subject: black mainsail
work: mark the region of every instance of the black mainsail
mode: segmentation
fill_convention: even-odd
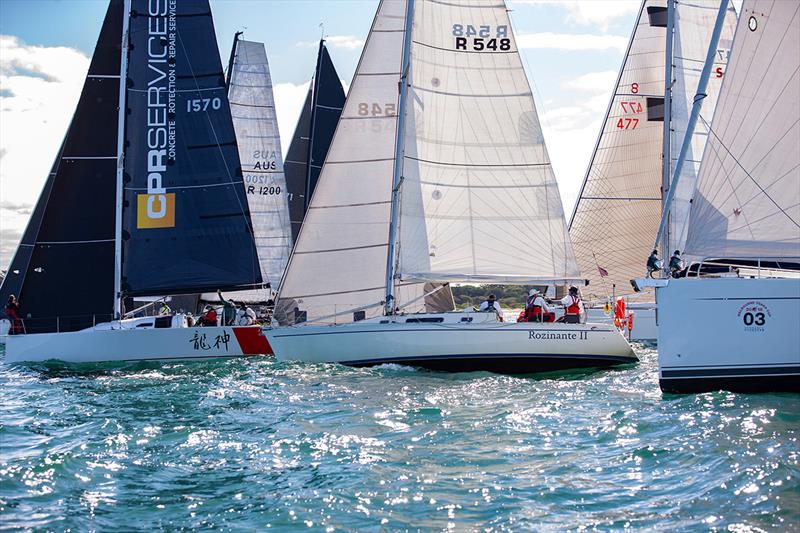
[[[208,0],[111,0],[76,112],[0,291],[3,303],[10,294],[18,294],[27,333],[78,330],[113,318],[120,298],[139,295],[164,295],[253,286],[262,283],[241,173],[241,168]],[[126,63],[126,110],[120,114],[120,71]],[[124,162],[122,203],[119,207],[117,166],[122,154]],[[122,57],[123,27],[129,22],[129,55]],[[119,153],[118,132],[125,134],[123,154]],[[116,268],[118,248],[122,249],[120,270]],[[121,293],[114,291],[121,270]],[[121,209],[122,228],[116,223]]]
[[[322,39],[318,54],[317,67],[284,163],[284,169],[289,195],[289,205],[293,243],[296,239],[305,214],[324,162],[345,101],[344,89]]]
[[[159,9],[148,10],[154,2],[135,0],[130,25],[131,49],[129,58],[123,217],[123,267],[122,290],[127,295],[153,295],[202,292],[210,290],[242,288],[260,284],[262,280],[242,178],[241,168],[224,77],[208,1],[186,0],[159,4]]]

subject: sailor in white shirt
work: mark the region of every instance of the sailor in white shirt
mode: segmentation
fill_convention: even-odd
[[[490,294],[486,300],[480,304],[479,311],[484,312],[489,312],[494,311],[498,317],[499,320],[502,321],[502,310],[499,303],[496,301],[496,297],[494,294]]]
[[[578,289],[572,285],[569,290],[569,294],[560,300],[565,309],[564,322],[569,323],[582,323],[582,316],[585,316],[585,310],[582,302],[578,294]]]

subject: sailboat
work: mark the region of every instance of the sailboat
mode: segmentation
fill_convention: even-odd
[[[560,198],[531,93],[503,2],[482,0],[456,4],[431,0],[382,1],[379,5],[326,160],[280,288],[279,297],[293,311],[294,325],[264,331],[278,360],[342,363],[359,367],[394,362],[439,370],[525,373],[581,367],[603,367],[638,360],[616,327],[598,324],[503,323],[494,313],[462,312],[426,312],[426,301],[449,282],[524,284],[582,283],[569,239]]]
[[[800,21],[800,3],[745,0],[736,30],[730,60],[710,127],[689,215],[685,252],[690,262],[689,277],[668,280],[636,279],[637,288],[655,287],[659,316],[659,384],[664,392],[698,392],[723,389],[737,391],[800,391],[800,194]],[[683,146],[672,177],[672,191],[680,185],[682,164],[689,159],[687,146]],[[699,112],[704,108],[701,83],[688,127],[705,122]],[[709,78],[715,49],[711,48],[702,75]],[[662,219],[657,239],[662,239],[668,222]]]
[[[290,224],[287,181],[284,175],[284,166],[270,71],[264,43],[241,39],[242,32],[237,32],[234,37],[228,69],[228,95],[242,169],[242,175],[253,229],[260,268],[265,287],[228,293],[225,297],[241,302],[266,304],[271,298],[271,285],[278,286],[292,249],[292,238]],[[207,302],[219,302],[217,293],[204,293],[200,299]]]
[[[316,67],[286,158],[285,167],[291,224],[291,234],[293,242],[296,240],[326,156],[345,101],[344,89],[325,45],[325,40],[321,39],[319,44]]]
[[[707,0],[683,3],[672,0],[643,0],[600,133],[569,226],[579,266],[591,283],[584,294],[596,304],[588,310],[589,319],[601,320],[604,316],[602,304],[613,298],[634,296],[628,281],[641,273],[642,258],[650,254],[654,234],[661,218],[664,200],[669,188],[669,177],[686,131],[689,113],[713,29],[719,3]],[[701,154],[707,138],[707,128],[701,127],[693,132],[691,163],[684,166],[680,192],[670,207],[670,238],[665,239],[662,258],[684,248],[688,210]],[[734,6],[728,6],[704,106],[712,113],[725,71],[736,22]],[[627,305],[635,314],[630,337],[636,340],[655,340],[657,336],[655,305],[652,291],[633,298]]]
[[[76,112],[0,292],[3,298],[12,293],[20,296],[24,333],[7,337],[6,362],[26,362],[53,359],[76,362],[225,357],[270,352],[259,327],[192,327],[184,315],[124,319],[123,299],[255,287],[262,283],[227,95],[208,1],[148,2],[144,0],[111,0]]]

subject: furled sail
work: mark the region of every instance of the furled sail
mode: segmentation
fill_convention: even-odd
[[[534,283],[544,280],[581,278],[565,223],[559,191],[549,159],[530,87],[518,52],[505,5],[501,2],[472,1],[456,3],[420,0],[415,5],[410,62],[410,79],[400,191],[399,277],[403,280]]]
[[[123,221],[123,292],[127,295],[153,295],[198,292],[205,290],[242,288],[261,284],[262,276],[255,245],[225,81],[217,47],[211,11],[207,0],[180,0],[169,2],[133,0],[130,24],[131,50],[129,54]]]
[[[345,100],[345,95],[342,85],[323,40],[320,44],[315,74],[310,86],[286,159],[285,168],[289,199],[292,239],[296,240],[301,225],[331,143]]]
[[[607,113],[570,225],[570,232],[581,271],[591,282],[584,294],[598,299],[611,296],[614,284],[618,294],[630,288],[629,280],[641,274],[644,262],[651,250],[653,236],[657,231],[663,204],[664,140],[667,7],[666,0],[644,0],[642,5]],[[672,87],[670,161],[677,159],[719,6],[717,0],[699,0],[692,2],[675,2],[672,66]],[[683,168],[681,182],[671,214],[669,249],[682,249],[685,240],[688,203],[695,185],[698,161],[708,136],[699,128],[693,135],[691,162]],[[708,88],[704,110],[713,110],[724,72],[735,23],[735,12],[730,8],[721,37],[714,77]]]
[[[112,0],[109,5],[79,101],[70,126],[0,290],[0,297],[4,304],[10,294],[16,294],[21,304],[23,317],[31,315],[24,323],[27,333],[78,330],[92,325],[93,320],[104,321],[112,318],[114,303],[115,207],[120,59],[122,38],[123,0]]]
[[[736,258],[800,259],[800,121],[800,4],[793,2],[758,0],[745,0],[739,20],[730,60],[713,119],[708,144],[703,155],[695,196],[692,203],[686,249],[691,258]]]
[[[228,75],[228,94],[237,141],[258,256],[263,280],[276,287],[279,283],[291,252],[292,243],[287,196],[287,190],[270,72],[264,44],[240,39],[238,32],[234,40]],[[269,300],[269,291],[253,289],[237,292],[231,295],[237,301],[257,302]],[[217,300],[216,294],[207,294],[202,298]]]
[[[676,3],[675,16],[671,126],[672,136],[670,169],[675,167],[685,135],[694,98],[712,34],[719,5],[719,0],[705,0],[701,2]],[[695,190],[700,163],[708,137],[708,128],[702,122],[693,131],[690,149],[681,170],[681,176],[670,208],[668,237],[669,241],[667,248],[670,252],[684,249],[688,225],[690,202]],[[735,30],[737,17],[733,5],[729,4],[727,11],[703,104],[703,115],[710,118],[713,114],[724,76]]]

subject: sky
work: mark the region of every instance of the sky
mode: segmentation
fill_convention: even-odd
[[[0,0],[0,270],[9,265],[74,111],[107,6],[106,0]],[[571,213],[593,149],[640,4],[639,0],[507,0],[513,28],[534,96],[567,217]],[[378,3],[374,0],[211,0],[219,49],[225,64],[235,31],[244,31],[244,39],[265,42],[272,74],[282,145],[285,154],[315,66],[317,41],[324,32],[333,62],[346,88],[349,84]]]

